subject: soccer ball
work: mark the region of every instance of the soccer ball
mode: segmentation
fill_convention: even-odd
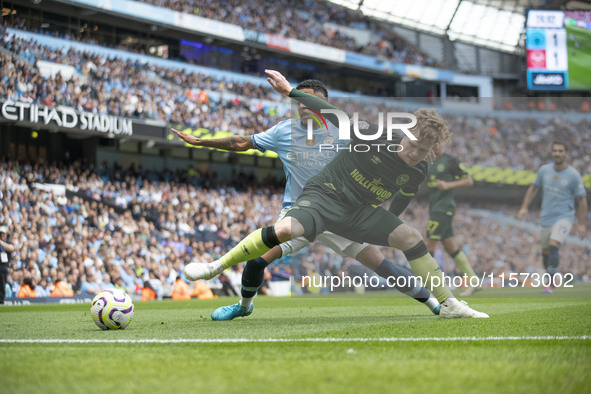
[[[113,330],[126,328],[130,323],[134,315],[134,306],[130,296],[123,291],[116,289],[105,290],[96,295],[92,301],[91,308],[91,315],[96,325],[103,330]]]

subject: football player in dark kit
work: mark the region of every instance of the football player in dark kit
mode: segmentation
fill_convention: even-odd
[[[429,208],[430,219],[428,223],[425,242],[429,252],[433,255],[437,242],[441,241],[446,252],[453,260],[458,270],[465,275],[467,283],[467,290],[461,295],[469,296],[479,289],[475,282],[471,283],[470,279],[476,276],[474,271],[469,262],[467,257],[458,244],[453,231],[453,220],[456,204],[454,198],[454,189],[464,187],[471,187],[474,183],[472,177],[465,172],[459,159],[443,151],[442,144],[437,144],[434,149],[437,159],[434,163],[429,166],[428,174]]]
[[[354,149],[343,150],[315,176],[310,179],[296,202],[283,219],[272,226],[254,231],[218,260],[210,264],[194,263],[186,265],[185,274],[192,280],[211,278],[232,265],[260,256],[275,246],[302,235],[312,242],[318,234],[327,230],[351,240],[396,248],[403,251],[415,274],[422,278],[425,285],[441,303],[440,316],[449,318],[460,317],[486,318],[488,315],[469,308],[466,303],[457,301],[444,284],[443,273],[429,253],[419,232],[397,217],[405,209],[427,175],[428,164],[424,159],[432,150],[435,145],[447,141],[451,135],[446,123],[434,110],[421,109],[415,112],[416,125],[410,129],[411,135],[394,134],[391,140],[381,137],[370,146],[370,151],[358,152]],[[292,88],[287,80],[277,71],[267,70],[268,80],[275,90],[296,100],[315,111],[339,110],[326,101]],[[374,135],[378,130],[378,125],[362,122],[366,135]],[[340,117],[327,114],[325,118],[338,127]],[[379,206],[393,196],[389,211]],[[396,145],[398,149],[387,149],[391,145]],[[352,145],[359,141],[353,138]]]

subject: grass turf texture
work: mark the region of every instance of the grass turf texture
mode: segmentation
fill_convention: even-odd
[[[58,392],[253,392],[409,392],[589,392],[591,388],[591,340],[504,340],[500,341],[402,342],[329,342],[186,344],[93,343],[85,344],[0,343],[0,386],[5,393]],[[108,339],[251,338],[373,338],[388,337],[421,338],[431,337],[582,336],[591,334],[591,288],[580,286],[574,289],[561,289],[551,296],[539,297],[539,289],[484,290],[470,300],[470,305],[491,315],[490,319],[444,320],[431,315],[425,307],[395,293],[371,293],[362,298],[257,298],[253,315],[230,322],[213,322],[208,317],[214,308],[235,301],[229,298],[206,301],[169,301],[146,303],[136,302],[136,317],[125,331],[100,331],[92,321],[88,305],[37,305],[0,308],[0,339]]]
[[[578,90],[587,90],[591,89],[591,73],[588,71],[591,66],[591,30],[575,26],[567,25],[565,27],[567,34],[568,65],[569,77],[569,89]],[[579,44],[579,48],[575,48],[575,41]],[[571,34],[574,38],[574,40],[571,39]]]

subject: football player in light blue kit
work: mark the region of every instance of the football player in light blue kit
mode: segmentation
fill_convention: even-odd
[[[552,155],[553,163],[544,164],[539,170],[536,178],[526,193],[520,210],[516,216],[521,221],[527,213],[529,205],[539,190],[542,189],[541,226],[541,242],[544,267],[552,277],[551,286],[545,288],[544,293],[553,293],[554,278],[558,271],[559,259],[559,249],[566,237],[570,233],[575,217],[575,201],[578,206],[578,220],[577,233],[582,239],[585,234],[585,222],[587,211],[586,191],[579,172],[567,163],[567,147],[563,142],[554,141],[552,145]]]
[[[309,109],[301,105],[297,108],[301,119],[289,119],[281,122],[265,132],[248,136],[234,136],[217,139],[200,139],[173,129],[171,130],[188,144],[233,151],[245,151],[251,149],[257,149],[263,152],[267,150],[276,152],[283,163],[286,180],[286,185],[282,208],[278,220],[282,219],[302,191],[307,180],[318,173],[336,155],[337,151],[319,150],[319,144],[346,146],[350,141],[338,140],[338,129],[329,122],[314,130],[312,139],[308,139],[308,128],[303,126],[314,120]],[[273,260],[298,252],[310,243],[306,238],[300,237],[277,246],[258,258],[247,261],[242,277],[241,301],[235,304],[218,308],[212,314],[212,320],[231,320],[235,318],[250,315],[253,309],[253,300],[263,281],[264,270]],[[413,273],[387,260],[376,246],[354,242],[326,231],[315,238],[344,257],[354,258],[383,277],[410,277]],[[433,313],[438,314],[440,309],[439,303],[426,288],[417,286],[395,287],[405,294],[425,304]],[[317,80],[306,80],[298,84],[298,89],[326,100],[328,93],[323,83]],[[408,279],[405,283],[413,282]]]

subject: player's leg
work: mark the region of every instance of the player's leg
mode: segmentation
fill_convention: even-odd
[[[239,302],[235,304],[220,307],[213,311],[211,315],[212,320],[221,321],[225,321],[232,320],[237,317],[245,317],[250,315],[253,310],[253,300],[263,282],[265,268],[272,262],[281,256],[281,246],[276,246],[262,256],[248,261],[245,265],[242,275],[241,284],[241,298]]]
[[[389,280],[389,284],[404,294],[426,305],[433,313],[438,314],[440,309],[439,302],[430,294],[428,290],[420,285],[413,276],[411,272],[402,267],[395,265],[382,254],[378,247],[371,245],[354,242],[330,232],[325,232],[317,236],[316,240],[321,242],[342,256],[354,258],[372,270],[385,279]]]
[[[551,228],[548,244],[548,257],[546,269],[550,276],[550,290],[554,288],[554,284],[556,280],[556,276],[558,275],[559,257],[559,249],[564,242],[572,227],[572,222],[567,219],[561,219],[554,224]]]
[[[391,246],[402,250],[415,273],[423,278],[425,286],[432,292],[441,304],[440,316],[447,318],[461,318],[465,317],[480,318],[489,318],[487,314],[479,312],[467,306],[465,302],[460,302],[455,299],[447,287],[444,282],[443,273],[432,256],[428,252],[427,248],[419,232],[415,229],[403,223],[391,232],[388,237],[388,241]]]
[[[444,283],[443,273],[432,256],[428,253],[427,248],[418,230],[407,225],[391,212],[380,207],[367,206],[353,211],[347,218],[343,218],[340,222],[330,222],[328,229],[344,237],[376,245],[390,246],[403,251],[415,274],[421,276],[424,286],[431,291],[441,304],[440,316],[448,318],[455,317],[489,317],[486,314],[476,311],[457,301]]]
[[[188,264],[185,268],[184,272],[188,279],[192,280],[205,279],[209,279],[219,274],[225,269],[241,262],[253,259],[261,256],[279,244],[293,238],[297,238],[304,233],[304,228],[297,219],[290,217],[285,217],[273,226],[257,229],[242,240],[238,244],[219,259],[210,264],[198,262]]]
[[[242,274],[241,285],[241,298],[239,302],[235,304],[221,307],[214,310],[211,316],[213,320],[232,320],[237,317],[242,317],[250,315],[253,310],[253,302],[256,295],[264,280],[265,268],[275,260],[293,253],[300,250],[310,243],[305,238],[300,237],[295,239],[287,241],[265,253],[263,256],[247,261]],[[283,219],[289,210],[285,208],[281,212],[277,221]]]
[[[559,248],[563,245],[559,242],[551,238],[549,242],[548,250],[548,254],[547,265],[546,269],[551,278],[549,287],[552,291],[554,288],[555,278],[558,274],[559,258]]]
[[[438,240],[432,239],[428,237],[424,239],[425,244],[429,252],[433,257],[434,255],[435,249],[438,242]]]
[[[442,302],[453,296],[447,287],[443,286],[443,272],[434,259],[428,252],[427,248],[419,232],[415,229],[404,223],[401,222],[396,228],[389,232],[387,241],[390,246],[403,251],[415,274],[419,275],[423,280],[424,285],[435,295],[439,302]]]
[[[378,265],[374,270],[377,274],[391,282],[397,290],[421,303],[425,304],[434,314],[439,315],[440,308],[440,304],[436,298],[424,287],[418,282],[411,272],[404,268],[396,265],[391,261],[386,258],[376,246],[370,245],[357,255],[356,259],[369,267],[373,266],[379,261]]]
[[[455,235],[441,240],[445,250],[452,258],[458,270],[463,273],[467,281],[466,285],[467,289],[462,295],[467,296],[472,295],[479,287],[470,285],[473,280],[471,279],[477,276],[466,255],[459,246],[455,237]]]
[[[542,251],[542,257],[544,269],[548,271],[549,254],[550,252],[549,248],[550,236],[552,231],[552,227],[542,227],[540,233],[540,239]],[[552,287],[549,286],[544,288],[543,293],[552,293],[553,291]]]

